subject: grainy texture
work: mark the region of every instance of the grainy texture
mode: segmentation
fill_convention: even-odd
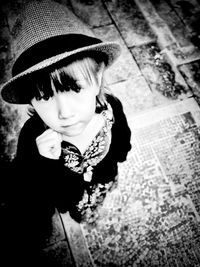
[[[196,0],[186,0],[182,1],[172,0],[157,1],[149,0],[106,0],[90,1],[56,0],[67,6],[92,27],[97,36],[107,41],[116,41],[122,45],[122,55],[114,65],[108,70],[106,79],[112,91],[122,100],[132,132],[132,140],[133,148],[127,161],[119,166],[120,173],[118,186],[108,195],[104,204],[99,211],[100,216],[96,226],[90,226],[85,223],[80,225],[73,222],[67,214],[62,215],[62,221],[56,213],[54,218],[52,232],[43,244],[48,258],[55,262],[56,266],[151,266],[183,266],[200,267],[200,240],[199,225],[200,221],[199,174],[199,149],[200,95],[199,72],[200,48],[200,2]],[[0,97],[0,165],[12,160],[15,154],[18,134],[23,124],[28,117],[26,113],[26,106],[5,104]],[[1,2],[0,19],[0,85],[11,77],[12,55],[10,49],[10,44],[12,37],[11,29],[15,22],[16,16],[25,0],[10,1]]]

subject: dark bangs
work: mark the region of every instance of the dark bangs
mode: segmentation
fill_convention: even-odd
[[[29,98],[31,101],[34,97],[38,100],[43,99],[47,99],[51,97],[53,97],[55,91],[58,92],[62,92],[72,90],[78,92],[80,91],[80,87],[77,84],[73,77],[71,77],[62,69],[58,70],[60,71],[56,70],[52,73],[47,72],[43,72],[33,79],[35,80],[32,79],[31,85],[28,86],[33,88],[29,88],[32,90],[29,90],[30,94]],[[53,74],[58,72],[59,74],[60,75],[55,75]]]
[[[78,92],[82,89],[78,83],[82,79],[86,80],[88,84],[97,83],[97,74],[99,65],[93,59],[89,58],[84,58],[84,59],[76,61],[66,66],[61,67],[50,71],[44,71],[38,72],[29,84],[33,85],[30,91],[30,99],[36,98],[38,100],[43,99],[47,99],[53,96],[55,92],[62,92],[71,90],[77,92]]]

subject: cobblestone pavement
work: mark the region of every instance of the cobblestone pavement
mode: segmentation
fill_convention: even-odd
[[[170,113],[174,106],[180,104],[189,108],[183,114],[189,114],[193,105],[197,114],[200,102],[200,73],[199,69],[200,63],[200,1],[194,0],[87,0],[59,0],[64,4],[68,6],[80,17],[92,27],[97,36],[107,41],[115,41],[122,45],[122,55],[114,65],[108,70],[106,79],[112,91],[122,100],[127,117],[131,126],[133,117],[156,110],[162,113],[162,108],[166,106],[166,112]],[[191,125],[191,119],[189,115],[182,115],[175,120],[184,122],[180,138],[180,129],[173,130],[173,139],[167,141],[172,142],[179,141],[179,145],[170,144],[163,146],[160,150],[157,143],[153,147],[157,156],[167,172],[166,180],[159,180],[163,191],[171,193],[171,188],[176,188],[176,196],[181,192],[181,197],[186,192],[187,203],[182,206],[171,206],[162,199],[161,209],[168,211],[168,221],[162,221],[162,225],[165,230],[163,223],[169,223],[173,221],[176,229],[176,218],[170,219],[171,214],[169,208],[176,209],[176,215],[186,210],[183,216],[189,215],[190,219],[184,217],[181,221],[183,227],[182,231],[190,231],[190,235],[182,236],[177,229],[176,236],[180,247],[183,239],[194,238],[196,243],[189,245],[197,250],[187,254],[182,253],[176,262],[177,248],[173,250],[173,242],[168,236],[158,234],[158,214],[154,212],[151,218],[147,216],[149,225],[153,226],[151,233],[145,229],[145,225],[140,225],[149,235],[141,235],[138,240],[148,238],[149,246],[154,253],[150,254],[146,246],[137,246],[130,249],[128,254],[124,258],[118,254],[119,264],[112,259],[108,260],[104,258],[99,263],[100,256],[95,255],[94,247],[91,246],[90,255],[96,260],[91,264],[99,266],[200,266],[199,241],[199,230],[192,232],[189,221],[194,214],[197,219],[193,226],[199,228],[199,186],[191,181],[184,178],[184,189],[196,187],[195,195],[189,191],[179,190],[178,183],[168,169],[172,148],[180,155],[180,159],[174,158],[170,160],[182,160],[183,151],[180,144],[186,143],[188,136],[192,139],[191,143],[196,145],[198,155],[199,129],[199,119]],[[3,154],[1,161],[12,159],[16,148],[16,138],[22,125],[27,118],[25,114],[26,106],[14,106],[4,103],[0,98],[1,120],[0,137]],[[10,76],[10,68],[12,64],[12,56],[9,46],[12,36],[12,29],[16,16],[24,1],[2,1],[0,16],[0,66],[1,70],[0,77],[0,83],[5,82]],[[74,261],[71,257],[69,245],[66,239],[66,230],[62,225],[63,217],[56,213],[53,219],[54,229],[52,236],[45,241],[44,249],[51,258],[59,255],[58,266],[73,266]],[[164,247],[168,245],[163,240],[160,254],[156,254],[156,242],[160,242],[156,237],[171,241],[171,247],[168,247],[169,254],[173,255],[170,259]],[[83,231],[85,235],[85,240],[89,243],[91,237],[88,228],[83,224]],[[136,160],[133,155],[125,166],[126,172],[134,158],[134,165]],[[137,187],[139,183],[139,176],[138,171],[134,169],[133,172],[137,173],[137,178],[133,186]],[[197,173],[199,158],[190,169],[195,168]],[[173,125],[172,121],[164,120],[164,124]],[[187,201],[193,201],[195,208],[189,205]],[[174,170],[173,174],[179,174],[181,163],[178,170]],[[157,173],[158,178],[161,171],[158,166]],[[150,156],[148,144],[146,155]],[[148,195],[147,187],[153,189],[148,185],[144,190]],[[150,172],[150,165],[144,167]],[[188,222],[184,229],[184,220]],[[123,226],[128,234],[127,226]],[[102,249],[102,254],[108,255]],[[185,125],[190,124],[189,130]],[[133,244],[126,240],[131,247]],[[123,247],[118,247],[119,252]],[[173,181],[173,187],[169,186]],[[77,267],[80,261],[76,261]],[[163,156],[166,151],[167,157]],[[151,115],[156,116],[156,112]],[[195,178],[195,173],[191,177]],[[114,229],[112,234],[117,231]],[[136,132],[134,136],[138,136]],[[181,257],[185,259],[181,261]]]

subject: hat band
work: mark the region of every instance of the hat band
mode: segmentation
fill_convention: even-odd
[[[13,77],[20,73],[37,64],[47,59],[65,52],[69,52],[77,49],[89,46],[100,43],[102,43],[102,41],[96,38],[83,35],[79,34],[68,34],[66,35],[55,36],[37,43],[22,53],[16,61],[13,66],[12,71],[12,75]]]

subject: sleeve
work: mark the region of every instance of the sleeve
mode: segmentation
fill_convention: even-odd
[[[112,150],[113,158],[115,158],[118,162],[122,162],[125,161],[128,153],[131,149],[131,131],[128,124],[126,116],[124,112],[122,104],[120,100],[115,96],[113,96],[110,101],[110,103],[113,109],[114,121],[113,127],[112,130]]]
[[[44,257],[42,253],[41,248],[46,236],[48,237],[48,232],[52,223],[51,219],[55,211],[54,206],[50,198],[48,198],[49,192],[49,186],[44,187],[44,183],[39,181],[39,177],[35,177],[35,174],[39,176],[35,171],[37,167],[30,169],[30,165],[26,167],[26,162],[23,165],[12,162],[5,167],[5,172],[1,175],[1,179],[5,179],[6,181],[3,188],[4,192],[3,200],[1,204],[0,237],[0,243],[2,255],[1,260],[2,261],[1,266],[29,266],[28,259],[33,259],[32,264],[35,266],[41,266]]]
[[[74,173],[63,166],[62,161],[58,160],[48,159],[40,155],[35,142],[35,138],[44,130],[42,126],[31,119],[23,127],[19,136],[16,157],[12,163],[6,167],[7,171],[4,177],[7,181],[5,198],[3,199],[4,205],[1,209],[1,213],[3,218],[0,222],[0,242],[3,247],[3,253],[9,266],[15,266],[17,262],[21,266],[28,266],[27,258],[35,260],[33,266],[51,266],[47,264],[42,264],[41,257],[43,261],[43,255],[41,255],[41,247],[52,228],[51,219],[55,211],[55,207],[60,212],[73,211],[76,204],[82,197],[84,188],[83,185],[84,181],[82,175]],[[11,264],[12,259],[11,254],[14,255],[13,261]]]
[[[35,125],[27,122],[22,129],[19,136],[16,158],[11,162],[5,166],[1,179],[5,179],[4,188],[4,193],[3,202],[1,206],[1,212],[2,218],[0,222],[0,231],[1,241],[0,241],[5,259],[2,266],[13,266],[18,264],[21,266],[28,266],[27,258],[37,261],[32,265],[37,266],[41,264],[42,257],[41,252],[41,246],[43,243],[48,232],[51,228],[52,223],[51,219],[55,211],[54,198],[54,188],[55,188],[53,180],[55,174],[60,175],[57,172],[59,168],[58,161],[51,160],[41,157],[38,152],[34,140],[40,126]]]
[[[24,126],[21,131],[18,139],[18,143],[16,155],[15,159],[13,161],[13,167],[14,171],[18,176],[17,186],[21,188],[25,188],[27,191],[23,190],[22,195],[26,197],[30,200],[33,198],[34,202],[43,203],[47,201],[53,200],[55,185],[56,177],[60,177],[63,167],[60,161],[44,157],[39,154],[36,143],[36,137],[42,133],[45,129],[43,125],[37,123],[31,118]]]

